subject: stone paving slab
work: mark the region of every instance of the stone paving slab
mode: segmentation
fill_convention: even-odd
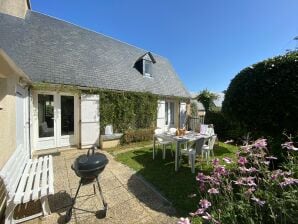
[[[169,202],[141,178],[136,175],[135,171],[124,165],[114,160],[113,156],[105,152],[101,151],[108,157],[109,162],[104,171],[100,175],[100,182],[106,202],[108,203],[108,209],[106,217],[102,218],[97,215],[99,210],[104,209],[97,188],[94,195],[93,183],[81,187],[78,198],[74,206],[79,209],[74,209],[71,221],[68,223],[90,224],[94,223],[129,224],[139,223],[143,224],[156,223],[176,223],[178,219],[176,216],[176,212]],[[57,223],[65,223],[64,218],[67,209],[71,203],[71,198],[74,196],[79,183],[79,179],[71,169],[71,165],[78,156],[87,152],[87,150],[72,149],[72,150],[63,151],[59,152],[55,151],[53,155],[54,169],[54,182],[55,194],[49,197],[49,201],[52,214],[46,217],[42,217],[26,222],[34,224]],[[39,206],[37,201],[36,206]]]

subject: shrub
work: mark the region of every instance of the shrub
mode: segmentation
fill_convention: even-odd
[[[239,72],[231,82],[226,92],[222,110],[228,117],[240,123],[250,131],[260,136],[260,135],[276,137],[285,130],[293,134],[297,134],[298,112],[298,52],[293,52],[288,54],[263,61],[246,68]]]
[[[226,169],[218,159],[213,160],[213,171],[210,176],[199,172],[196,178],[198,185],[201,198],[198,205],[198,209],[190,214],[194,217],[199,217],[209,223],[298,223],[297,211],[298,205],[298,179],[293,178],[297,173],[297,161],[293,155],[297,153],[298,148],[294,147],[293,142],[287,142],[281,146],[288,152],[288,159],[286,164],[282,167],[274,167],[272,161],[278,159],[268,155],[266,139],[259,139],[252,144],[241,147],[238,156],[237,164],[230,170]],[[230,163],[233,161],[228,158],[223,158],[224,163]]]
[[[214,125],[214,129],[220,140],[224,140],[233,139],[234,141],[238,141],[238,139],[246,133],[245,130],[243,130],[238,122],[234,122],[226,118],[222,112],[220,111],[208,111],[206,114],[205,119],[205,123],[208,124],[212,124]]]
[[[133,142],[137,142],[151,140],[153,139],[154,129],[152,128],[148,128],[146,129],[140,129],[134,130],[130,129],[125,131],[123,136],[122,139],[122,144],[128,144]]]

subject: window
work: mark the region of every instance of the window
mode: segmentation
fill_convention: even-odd
[[[165,105],[165,125],[174,125],[174,102],[166,102]]]
[[[147,53],[143,55],[139,58],[137,60],[134,65],[134,68],[138,70],[144,77],[147,77],[152,78],[153,76],[153,64],[157,63],[153,56],[150,52],[147,52]]]
[[[152,77],[152,62],[148,60],[145,60],[144,58],[143,63],[143,75],[147,77]]]

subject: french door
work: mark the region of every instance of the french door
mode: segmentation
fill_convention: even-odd
[[[67,94],[48,92],[36,92],[33,97],[34,110],[35,136],[35,150],[45,149],[75,145],[76,115],[75,109],[77,106],[76,96]]]

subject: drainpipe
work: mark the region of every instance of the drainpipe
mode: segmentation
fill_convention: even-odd
[[[31,109],[30,111],[31,107],[31,88],[29,85],[28,90],[28,122],[27,120],[28,126],[28,144],[30,156],[31,159],[32,157],[32,150],[31,135]]]

